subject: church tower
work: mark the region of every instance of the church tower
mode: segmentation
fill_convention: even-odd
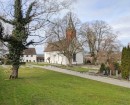
[[[70,14],[68,22],[68,25],[66,29],[66,38],[68,42],[72,41],[76,36],[76,31],[72,20],[71,13]]]

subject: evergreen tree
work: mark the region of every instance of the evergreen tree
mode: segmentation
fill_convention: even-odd
[[[128,47],[124,47],[122,51],[122,57],[121,62],[122,72],[122,76],[124,79],[128,79],[130,74],[130,50],[129,45]]]

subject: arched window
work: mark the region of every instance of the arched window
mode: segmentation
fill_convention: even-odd
[[[76,53],[73,53],[73,62],[76,62]]]

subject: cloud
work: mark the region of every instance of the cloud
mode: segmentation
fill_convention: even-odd
[[[124,14],[128,14],[130,9],[130,5],[129,7],[130,1],[128,0],[106,0],[108,1],[104,0],[77,0],[77,2],[73,7],[75,12],[76,12],[83,22],[87,20],[91,20],[90,19],[92,20],[101,19],[105,20],[109,22],[111,20],[116,17]]]
[[[130,12],[130,5],[129,7],[130,1],[130,0],[77,0],[77,4],[76,4],[72,7],[75,9],[73,9],[78,16],[81,20],[82,22],[86,22],[94,20],[101,20],[105,21],[110,25],[113,27],[114,31],[118,31],[119,32],[118,37],[119,37],[118,39],[125,45],[130,42],[129,38],[130,34],[130,15],[129,10]]]
[[[130,35],[130,15],[126,16],[122,16],[121,18],[116,18],[118,19],[114,21],[114,19],[111,23],[111,24],[113,27],[115,31],[119,31],[119,37],[118,35],[119,39],[120,41],[121,39],[121,42],[125,45],[127,45],[130,41],[129,39]]]

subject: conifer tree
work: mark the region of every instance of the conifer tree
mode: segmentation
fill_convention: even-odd
[[[130,74],[130,50],[129,45],[128,47],[124,47],[122,51],[122,57],[121,62],[122,72],[122,76],[124,79],[128,79]]]

